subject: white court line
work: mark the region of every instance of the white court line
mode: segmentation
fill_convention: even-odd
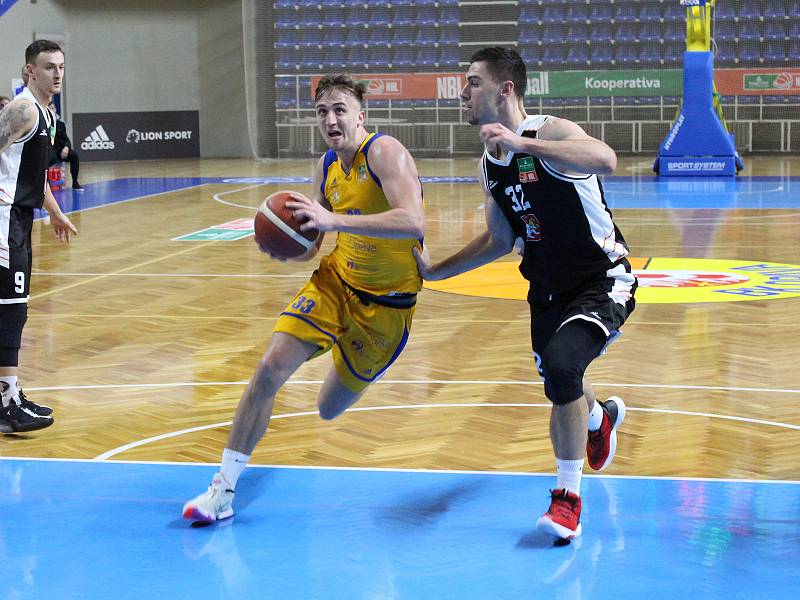
[[[509,476],[530,477],[553,477],[554,473],[473,470],[429,469],[339,466],[259,464],[248,463],[247,468],[268,469],[353,471],[444,474]],[[603,479],[652,480],[740,483],[767,484],[782,484],[799,485],[800,481],[794,480],[771,480],[727,478],[656,476],[616,475],[587,473],[583,477]],[[219,467],[219,463],[125,460],[109,460],[102,464],[171,466],[186,467]],[[30,457],[0,457],[0,461],[62,462],[69,463],[101,464],[97,459],[40,458]]]
[[[391,410],[446,408],[505,408],[514,407],[537,408],[549,408],[551,403],[455,403],[451,404],[419,404],[349,408],[346,413]],[[102,461],[129,450],[162,440],[196,432],[230,426],[232,421],[221,422],[183,429],[154,436],[129,443],[100,454],[93,460]],[[791,424],[737,416],[665,409],[636,408],[628,406],[627,410],[632,411],[705,417],[753,424],[770,426],[800,431],[800,425]],[[316,416],[318,411],[308,411],[271,416],[273,420],[297,417]]]
[[[155,388],[174,387],[247,385],[250,381],[229,381],[227,382],[184,382],[162,383],[124,384],[108,384],[65,386],[58,386],[26,387],[29,391],[49,391],[95,389]],[[645,384],[596,382],[592,381],[592,385],[602,387],[645,388],[665,389],[750,392],[800,394],[800,389],[761,388],[749,387],[719,386],[685,385],[655,384]],[[396,384],[418,384],[422,385],[439,384],[468,385],[501,385],[540,386],[544,383],[540,381],[482,380],[439,380],[435,379],[403,380],[382,379],[372,383],[377,385]],[[290,379],[284,384],[322,384],[323,380],[310,380]]]
[[[222,192],[213,194],[213,200],[222,204],[238,208],[241,208],[251,210],[257,210],[258,206],[243,205],[228,201],[222,200],[222,196],[260,187],[267,185],[276,185],[269,183],[258,183],[260,184],[251,185]]]

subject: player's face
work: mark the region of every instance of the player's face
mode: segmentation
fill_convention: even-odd
[[[461,100],[467,122],[472,125],[481,125],[498,121],[499,109],[504,100],[501,94],[501,86],[493,80],[487,70],[485,62],[474,62],[470,66],[466,76],[467,82],[461,93]]]
[[[316,104],[316,115],[318,127],[323,138],[328,146],[338,152],[347,149],[356,149],[361,142],[363,137],[364,112],[358,100],[348,92],[337,88],[334,88],[322,95]]]
[[[60,52],[44,52],[37,55],[33,64],[25,65],[29,76],[28,87],[35,86],[43,93],[51,96],[61,92],[62,85],[64,74],[64,55]]]

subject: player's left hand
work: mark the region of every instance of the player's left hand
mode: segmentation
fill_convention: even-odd
[[[296,219],[300,221],[305,221],[300,227],[300,231],[306,231],[310,229],[317,229],[322,232],[335,231],[335,214],[328,210],[318,202],[304,196],[296,195],[292,194],[292,200],[287,202],[285,206],[293,210]]]
[[[62,213],[58,214],[50,214],[50,220],[54,236],[64,243],[70,243],[72,238],[78,235],[78,230],[66,215]]]
[[[481,140],[485,145],[490,146],[494,145],[502,147],[505,151],[517,152],[523,149],[523,138],[499,123],[492,123],[481,126],[479,134]]]

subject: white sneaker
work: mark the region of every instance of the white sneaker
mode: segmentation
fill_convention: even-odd
[[[184,504],[182,514],[183,518],[201,522],[212,522],[233,516],[232,502],[234,497],[234,491],[230,489],[228,484],[219,472],[213,475],[212,482],[207,491]]]

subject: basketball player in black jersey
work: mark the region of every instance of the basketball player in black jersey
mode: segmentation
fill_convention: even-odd
[[[607,207],[598,174],[611,174],[616,166],[615,152],[601,141],[587,135],[575,122],[544,115],[527,116],[523,103],[527,72],[521,57],[512,50],[495,47],[481,50],[473,55],[461,97],[468,123],[479,126],[485,153],[480,161],[479,178],[484,191],[487,231],[450,257],[432,266],[426,252],[415,252],[422,277],[431,280],[445,279],[483,265],[509,253],[520,239],[523,258],[519,269],[530,284],[528,300],[530,306],[532,346],[537,367],[545,383],[545,394],[553,403],[550,422],[550,435],[557,463],[557,481],[548,511],[537,521],[538,529],[566,541],[581,534],[580,483],[585,455],[595,471],[608,467],[616,451],[616,430],[625,417],[625,404],[617,396],[600,403],[584,373],[590,362],[603,352],[633,309],[636,280],[627,261],[628,248]]]
[[[50,150],[55,130],[55,117],[47,108],[53,95],[60,92],[64,73],[64,56],[60,47],[52,41],[40,40],[29,45],[25,52],[27,86],[0,114],[0,399],[0,433],[22,432],[40,429],[53,424],[52,409],[35,404],[25,396],[18,384],[18,359],[23,328],[26,321],[32,259],[31,233],[35,208],[45,208],[49,214],[54,236],[67,243],[78,231],[61,210],[51,192],[46,177]]]

